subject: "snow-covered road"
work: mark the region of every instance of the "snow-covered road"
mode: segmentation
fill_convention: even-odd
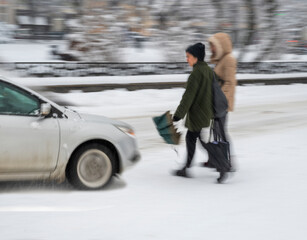
[[[220,185],[215,183],[218,173],[196,166],[206,158],[206,153],[199,148],[196,153],[194,166],[191,170],[192,179],[174,177],[169,174],[170,170],[178,168],[185,157],[184,139],[178,148],[179,157],[171,147],[163,143],[155,129],[151,117],[176,108],[184,89],[126,91],[121,89],[96,93],[84,93],[76,92],[56,95],[76,104],[73,108],[83,112],[94,113],[126,121],[135,127],[143,159],[134,167],[123,174],[119,179],[115,179],[105,190],[92,192],[75,190],[66,184],[57,185],[49,183],[34,182],[28,183],[0,183],[0,223],[1,239],[136,239],[151,239],[168,240],[173,239],[220,240],[225,239],[248,240],[275,240],[304,239],[307,233],[305,219],[307,212],[306,170],[307,120],[307,85],[290,85],[286,86],[249,86],[237,88],[236,111],[230,114],[229,129],[231,135],[239,170],[224,184]]]
[[[299,84],[294,85],[266,86],[251,86],[237,87],[236,111],[230,114],[229,130],[234,138],[245,137],[250,137],[277,131],[286,131],[290,128],[295,128],[306,125],[307,121],[307,85]],[[179,102],[184,89],[169,89],[165,90],[143,90],[131,92],[124,90],[114,90],[97,93],[81,93],[77,92],[68,94],[58,94],[54,96],[76,104],[73,108],[80,111],[105,115],[109,117],[119,119],[129,123],[136,129],[140,147],[142,149],[157,147],[163,147],[164,143],[156,131],[151,117],[159,115],[168,110],[174,111]],[[184,132],[185,128],[180,128]]]

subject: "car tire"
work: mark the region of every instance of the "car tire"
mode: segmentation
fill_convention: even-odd
[[[75,187],[79,189],[87,190],[91,190],[100,189],[105,186],[109,183],[114,173],[115,157],[111,150],[105,146],[100,144],[90,144],[82,147],[73,155],[71,160],[67,167],[67,178],[70,183]]]

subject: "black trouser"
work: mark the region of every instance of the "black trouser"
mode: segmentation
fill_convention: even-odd
[[[187,158],[186,167],[188,168],[190,167],[194,156],[196,145],[197,138],[200,138],[200,132],[202,131],[193,132],[188,130],[186,136],[186,140],[187,154]]]

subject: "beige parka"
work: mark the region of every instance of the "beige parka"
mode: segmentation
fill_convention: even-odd
[[[232,44],[231,39],[229,35],[225,33],[217,33],[209,38],[209,43],[211,43],[215,46],[216,50],[216,54],[213,56],[211,56],[210,62],[216,65],[214,70],[218,77],[224,81],[224,83],[222,86],[222,90],[227,98],[229,107],[228,106],[228,111],[234,111],[234,102],[235,88],[237,84],[236,75],[237,62],[236,61],[232,54]]]

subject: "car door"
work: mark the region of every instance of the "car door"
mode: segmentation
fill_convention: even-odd
[[[52,117],[42,117],[40,114],[40,106],[42,102],[39,98],[26,90],[7,82],[0,80],[0,173],[13,173],[24,172],[28,173],[39,172],[45,172],[53,170],[56,166],[59,150],[59,138],[60,132],[58,120]]]

